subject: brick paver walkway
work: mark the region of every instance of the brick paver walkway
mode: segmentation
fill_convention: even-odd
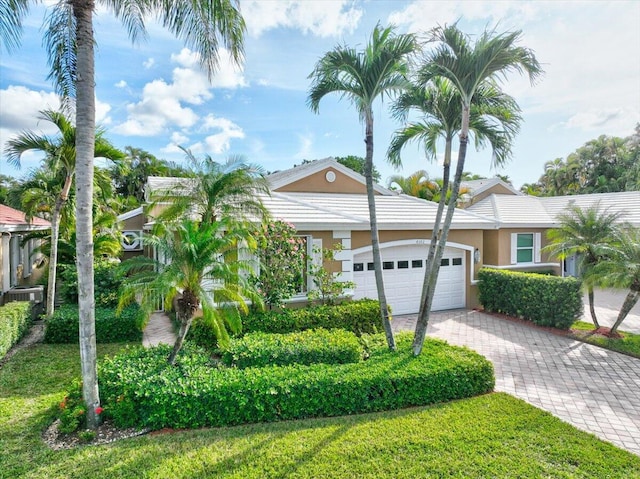
[[[542,409],[571,424],[640,456],[640,360],[514,322],[474,311],[458,310],[432,314],[428,330],[429,335],[447,340],[451,344],[468,346],[493,361],[496,377],[496,390],[506,392]],[[415,315],[394,317],[394,330],[413,330],[415,326]]]

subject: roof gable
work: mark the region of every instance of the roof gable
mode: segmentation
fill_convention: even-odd
[[[334,158],[326,158],[299,165],[287,170],[273,173],[267,177],[273,191],[308,193],[333,193],[366,194],[366,180],[364,176],[339,163]],[[394,192],[374,183],[374,192],[379,195],[393,195]]]

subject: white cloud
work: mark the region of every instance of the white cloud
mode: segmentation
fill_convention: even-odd
[[[231,140],[235,138],[241,139],[245,137],[245,134],[241,127],[226,118],[220,118],[210,114],[204,120],[202,127],[202,131],[220,130],[216,133],[208,136],[204,139],[207,153],[220,154],[229,151]]]
[[[117,88],[126,88],[128,85],[126,81],[125,80],[121,80],[113,85]]]
[[[58,95],[52,92],[39,91],[31,90],[23,86],[10,85],[6,89],[0,90],[0,105],[2,105],[2,115],[0,115],[0,129],[18,132],[22,130],[28,129],[41,131],[46,134],[51,133],[55,133],[56,128],[45,122],[38,120],[40,110],[50,109],[57,110],[60,106],[60,101]]]
[[[243,67],[239,66],[234,63],[228,50],[222,47],[218,49],[219,61],[218,69],[211,80],[211,86],[215,88],[235,88],[249,86],[243,75]],[[183,48],[180,53],[171,55],[171,61],[189,70],[196,70],[200,69],[199,60],[199,53],[193,52],[187,48]]]
[[[294,154],[293,158],[297,160],[312,159],[313,155],[312,147],[313,147],[314,136],[311,132],[306,134],[298,134],[298,137],[300,145],[298,152]]]
[[[153,58],[149,58],[143,62],[143,67],[146,69],[150,69],[154,66],[155,62],[155,59]]]
[[[299,30],[303,33],[323,37],[335,36],[347,32],[352,33],[358,25],[363,13],[362,9],[357,8],[348,0],[332,1],[291,0],[284,2],[268,2],[261,0],[249,0],[242,3],[242,12],[250,34],[257,37],[268,30],[280,27],[291,28]]]

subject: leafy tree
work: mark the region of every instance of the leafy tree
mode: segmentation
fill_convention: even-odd
[[[146,246],[153,248],[164,262],[141,255],[122,262],[123,271],[130,276],[123,282],[123,291],[119,303],[119,310],[139,298],[142,310],[147,317],[156,309],[159,299],[164,298],[166,308],[170,307],[175,299],[177,318],[180,324],[178,336],[168,360],[173,365],[197,311],[201,306],[204,321],[211,325],[220,344],[224,345],[229,339],[225,324],[235,332],[240,330],[240,312],[248,312],[247,299],[260,306],[261,298],[247,279],[247,274],[252,271],[252,265],[248,262],[238,259],[238,245],[247,244],[249,249],[255,250],[256,242],[247,229],[240,228],[237,223],[223,218],[214,222],[200,222],[184,218],[171,231],[165,230],[159,235],[153,234],[145,235],[143,240]]]
[[[337,244],[332,248],[313,248],[313,256],[322,259],[318,264],[310,264],[310,273],[315,287],[308,292],[307,297],[311,300],[318,300],[323,304],[335,304],[338,299],[343,296],[346,290],[351,289],[355,287],[355,283],[351,281],[340,281],[341,272],[332,272],[325,267],[325,263],[334,264],[336,253],[342,250],[342,244]]]
[[[265,223],[258,237],[258,245],[257,254],[259,262],[259,275],[252,275],[251,280],[269,308],[282,306],[284,301],[305,290],[307,256],[305,239],[298,235],[295,229],[291,224],[279,220]]]
[[[149,176],[157,176],[180,177],[187,175],[187,171],[183,168],[166,161],[157,158],[150,153],[142,149],[131,146],[127,146],[124,151],[125,155],[121,160],[114,164],[110,169],[114,184],[116,193],[125,198],[124,202],[127,208],[131,209],[137,207],[145,202],[144,189]]]
[[[621,228],[616,236],[615,241],[605,249],[604,259],[594,267],[593,274],[601,284],[618,288],[627,288],[629,291],[621,308],[615,322],[610,331],[610,335],[615,336],[619,327],[632,309],[640,299],[640,228]]]
[[[55,203],[50,209],[51,215],[51,238],[49,260],[49,270],[47,292],[46,313],[47,317],[51,317],[54,311],[55,289],[58,253],[58,241],[60,234],[61,213],[69,198],[76,169],[76,128],[63,112],[48,110],[40,111],[40,119],[47,121],[55,125],[59,133],[55,138],[29,131],[25,131],[8,141],[5,150],[7,162],[19,168],[21,156],[27,151],[36,150],[45,154],[44,163],[49,175],[61,182],[59,187],[51,185],[49,192],[56,190]],[[122,153],[114,147],[104,138],[102,130],[98,130],[93,137],[95,142],[94,153],[97,157],[115,160],[121,157]],[[36,198],[31,195],[26,204],[30,205]],[[27,208],[28,215],[33,212],[32,208]]]
[[[595,328],[599,327],[594,304],[594,287],[597,277],[591,274],[592,269],[604,258],[600,251],[611,242],[617,230],[617,224],[620,218],[621,213],[609,213],[601,211],[599,203],[591,207],[583,209],[576,205],[568,206],[567,211],[557,216],[561,226],[547,231],[547,236],[550,242],[543,250],[562,260],[573,255],[578,255],[580,270],[584,277],[584,283],[587,288],[590,312]]]
[[[320,100],[329,94],[336,93],[342,98],[346,98],[354,105],[365,128],[365,141],[366,149],[364,173],[368,198],[372,251],[378,297],[383,325],[390,350],[396,350],[395,342],[389,319],[389,314],[384,289],[374,194],[373,161],[373,129],[374,125],[373,106],[375,101],[407,87],[408,57],[418,50],[418,42],[413,34],[395,34],[393,27],[383,28],[378,24],[374,29],[370,40],[362,52],[342,44],[325,54],[317,63],[309,77],[312,81],[308,98],[308,105],[314,112],[318,112]]]
[[[189,176],[179,181],[177,185],[159,193],[156,202],[167,202],[171,204],[159,215],[164,220],[174,220],[188,213],[197,214],[204,223],[212,223],[224,218],[239,221],[260,221],[268,217],[268,212],[262,203],[260,195],[269,195],[269,185],[261,167],[247,163],[243,156],[232,156],[223,164],[217,163],[208,154],[200,161],[188,150],[184,150],[190,163]]]
[[[339,163],[364,176],[365,174],[366,159],[362,157],[353,155],[349,155],[342,157],[337,156],[333,158]],[[379,183],[381,180],[381,174],[373,164],[372,169],[372,175],[374,182]]]
[[[493,89],[496,95],[500,96],[498,80],[510,71],[526,72],[532,81],[543,72],[532,51],[515,45],[522,35],[520,31],[499,34],[494,31],[486,31],[472,44],[470,37],[461,32],[455,24],[450,26],[438,27],[431,31],[431,40],[437,44],[427,55],[425,63],[421,67],[418,73],[419,83],[426,85],[438,79],[446,79],[459,97],[461,107],[458,156],[451,196],[444,221],[440,223],[441,218],[437,217],[434,226],[420,308],[413,345],[414,354],[418,355],[422,350],[441,259],[446,243],[459,192],[465,161],[468,142],[474,119],[473,109],[483,89]],[[494,163],[499,164],[507,160],[511,152],[509,145],[518,129],[517,122],[504,135],[496,138],[499,142],[500,148],[494,147]],[[504,156],[496,155],[500,150]]]
[[[0,203],[17,209],[21,209],[21,205],[19,200],[15,202],[15,194],[13,193],[19,186],[19,182],[14,178],[6,175],[0,174]]]
[[[87,424],[89,428],[96,428],[100,416],[94,412],[99,405],[96,358],[92,239],[92,189],[95,124],[95,92],[93,14],[97,1],[71,0],[57,3],[46,20],[44,40],[51,67],[50,76],[66,104],[74,102],[76,119],[76,186],[77,248],[79,283],[80,343],[84,401],[87,406]],[[199,53],[199,59],[211,77],[217,69],[219,60],[218,49],[220,43],[224,44],[234,62],[239,62],[243,55],[243,39],[245,24],[235,0],[219,0],[214,2],[155,1],[99,2],[123,22],[133,42],[146,35],[144,20],[152,16]],[[6,50],[14,50],[19,44],[23,20],[27,15],[30,3],[26,0],[16,0],[4,4],[0,18],[0,37]]]

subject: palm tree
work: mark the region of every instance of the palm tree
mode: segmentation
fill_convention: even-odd
[[[21,156],[27,151],[36,150],[45,154],[44,163],[50,175],[61,182],[54,204],[51,210],[51,237],[46,308],[46,316],[51,317],[54,311],[55,289],[58,249],[58,240],[60,236],[61,214],[69,198],[76,167],[76,128],[63,112],[48,110],[40,111],[40,119],[47,121],[55,125],[59,133],[57,137],[53,138],[30,131],[25,131],[8,141],[5,151],[9,163],[19,168]],[[103,131],[99,130],[95,135],[95,143],[94,154],[98,157],[116,160],[122,157],[122,153],[110,144],[103,136]],[[32,196],[26,199],[28,204],[36,198]]]
[[[389,178],[387,183],[389,188],[398,187],[402,193],[427,200],[432,201],[434,196],[439,190],[439,186],[434,182],[429,179],[429,173],[425,170],[419,170],[406,177],[399,175],[394,175]]]
[[[629,290],[615,322],[610,331],[610,335],[615,336],[619,327],[632,309],[640,299],[640,228],[623,228],[618,233],[613,244],[605,249],[604,258],[593,270],[593,274],[601,284],[618,288],[628,288]]]
[[[393,27],[383,28],[378,24],[374,29],[370,40],[364,50],[360,52],[347,46],[338,46],[326,53],[318,62],[309,77],[312,81],[308,98],[308,105],[314,112],[318,113],[320,100],[329,93],[336,93],[352,102],[365,126],[365,142],[366,146],[365,165],[366,190],[368,199],[372,250],[377,290],[383,325],[390,350],[395,350],[395,342],[391,328],[383,281],[374,195],[373,174],[373,154],[374,150],[373,135],[373,105],[375,101],[407,87],[408,57],[419,49],[415,36],[410,34],[395,35]]]
[[[171,221],[181,217],[185,214],[197,215],[203,223],[213,223],[223,218],[234,219],[239,222],[250,221],[262,221],[268,217],[268,212],[262,203],[260,196],[270,194],[269,184],[261,167],[257,165],[248,164],[242,156],[232,156],[223,164],[217,163],[208,154],[200,161],[188,150],[184,150],[190,163],[190,170],[187,177],[179,180],[177,184],[167,190],[158,192],[154,202],[171,203],[160,214],[160,219]]]
[[[98,425],[99,417],[94,410],[100,404],[97,379],[92,240],[92,188],[95,124],[95,94],[93,13],[96,6],[96,0],[70,0],[57,3],[47,20],[45,38],[51,69],[50,77],[66,103],[75,99],[76,125],[76,213],[78,241],[77,246],[78,267],[81,363],[83,383],[83,398],[87,406],[87,424],[91,429]],[[220,42],[224,45],[236,63],[243,58],[243,39],[245,24],[240,13],[237,0],[218,0],[214,2],[187,2],[163,0],[116,2],[104,0],[99,3],[112,11],[123,22],[133,42],[146,35],[144,20],[152,16],[199,53],[199,60],[211,77],[217,69],[219,60],[218,49]],[[15,0],[5,4],[0,21],[0,35],[7,50],[14,49],[19,44],[22,22],[28,13],[29,1]]]
[[[567,211],[557,216],[561,226],[548,231],[547,236],[550,242],[543,250],[553,256],[563,260],[573,255],[578,255],[581,275],[583,275],[584,283],[587,289],[590,312],[595,327],[599,328],[598,322],[594,305],[594,286],[598,276],[591,274],[594,267],[603,260],[602,251],[612,240],[616,234],[621,213],[610,213],[601,211],[600,204],[591,207],[583,209],[576,205],[568,206]]]
[[[426,85],[437,78],[443,78],[449,81],[459,96],[461,107],[458,156],[451,197],[443,223],[435,221],[431,243],[437,243],[433,256],[429,255],[425,281],[413,345],[414,354],[420,354],[424,341],[441,261],[458,197],[472,122],[472,108],[483,89],[493,89],[499,94],[498,79],[511,71],[526,72],[532,81],[541,74],[542,70],[532,51],[515,45],[521,36],[521,32],[497,34],[493,31],[486,31],[472,44],[470,37],[461,32],[455,24],[450,26],[438,27],[432,30],[431,40],[438,43],[427,55],[424,64],[418,72],[419,83]],[[511,151],[508,145],[517,129],[498,138],[505,143],[499,150],[494,147],[494,162],[506,161]],[[495,152],[503,150],[507,156],[500,158]]]
[[[188,332],[196,312],[201,306],[204,320],[212,324],[220,345],[224,345],[229,340],[225,322],[235,331],[239,331],[239,314],[230,315],[228,310],[248,312],[247,299],[255,305],[261,305],[261,299],[247,279],[247,273],[252,272],[252,264],[237,259],[237,244],[248,243],[250,249],[255,249],[256,242],[247,229],[239,228],[236,222],[223,219],[210,223],[184,218],[171,231],[165,230],[159,235],[151,234],[144,237],[145,244],[153,248],[165,262],[144,256],[139,256],[126,261],[122,264],[124,272],[131,274],[125,281],[119,303],[120,309],[138,298],[147,318],[156,309],[159,298],[164,298],[165,304],[169,307],[176,298],[176,314],[181,327],[168,361],[173,364]]]

